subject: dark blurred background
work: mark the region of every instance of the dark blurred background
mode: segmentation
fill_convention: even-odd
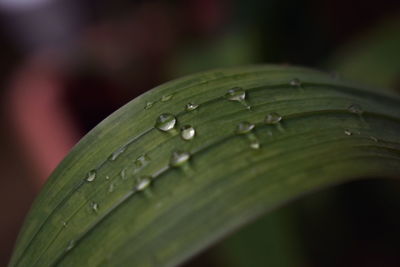
[[[212,68],[259,63],[291,64],[309,66],[385,90],[400,90],[400,0],[246,0],[129,1],[125,0],[0,0],[0,99],[2,108],[0,114],[0,142],[2,150],[0,161],[0,266],[7,264],[19,229],[30,205],[48,176],[75,143],[86,133],[109,114],[138,95],[165,81],[198,71]],[[340,186],[314,194],[268,215],[188,262],[185,266],[227,266],[231,267],[266,266],[351,266],[400,266],[400,183],[395,180],[374,179]]]

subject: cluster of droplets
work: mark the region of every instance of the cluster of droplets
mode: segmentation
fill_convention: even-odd
[[[167,94],[169,95],[164,95],[158,100],[154,101],[150,101],[146,102],[144,109],[146,110],[150,109],[158,102],[166,102],[172,99],[174,95],[175,94]]]

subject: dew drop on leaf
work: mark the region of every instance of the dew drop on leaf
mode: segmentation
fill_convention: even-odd
[[[150,185],[151,181],[151,176],[142,176],[136,179],[137,185],[136,183],[135,189],[138,191],[142,191],[144,190]]]
[[[275,124],[279,123],[282,119],[282,116],[279,114],[275,112],[271,112],[273,113],[270,113],[265,117],[264,122],[267,124]]]
[[[161,97],[161,101],[164,102],[166,102],[172,99],[173,98],[173,94],[168,94],[170,95],[165,95]]]
[[[245,121],[246,122],[242,122],[237,125],[235,132],[237,134],[244,134],[248,133],[254,129],[255,127],[255,125]]]
[[[187,162],[190,158],[190,154],[189,152],[179,151],[174,151],[171,156],[170,161],[170,165],[173,167],[178,167],[182,165]]]
[[[181,128],[181,138],[185,140],[192,140],[195,136],[196,132],[194,128],[190,125],[186,125]]]
[[[155,103],[156,102],[152,102],[148,101],[150,102],[146,102],[146,104],[144,108],[146,110],[150,109],[151,108],[152,108]]]
[[[344,131],[345,135],[350,136],[352,135],[352,132],[350,130],[346,129]]]
[[[296,87],[300,87],[301,85],[301,81],[297,78],[295,78],[290,81],[290,85]]]
[[[171,130],[175,127],[176,121],[176,117],[173,115],[169,113],[163,113],[157,118],[155,126],[158,129],[166,132]]]
[[[363,110],[361,106],[357,104],[352,104],[348,106],[348,111],[355,114],[360,115],[364,114],[363,113]]]
[[[244,89],[240,87],[235,87],[231,89],[225,94],[225,98],[229,100],[230,101],[236,101],[241,102],[245,100],[246,98],[246,93]]]
[[[97,174],[96,170],[92,170],[90,171],[89,171],[86,177],[86,181],[89,182],[93,182],[96,178]]]
[[[66,250],[66,251],[70,251],[75,245],[75,241],[74,240],[70,240],[67,245]]]
[[[250,147],[253,149],[259,149],[261,145],[260,144],[259,140],[252,140],[250,143]]]
[[[95,212],[97,213],[99,208],[99,205],[95,202],[91,202],[90,205],[91,209]]]
[[[117,159],[126,149],[126,146],[123,146],[119,148],[114,152],[110,155],[109,160],[113,161]]]
[[[199,105],[191,102],[187,104],[186,103],[185,110],[187,111],[191,111],[196,109],[200,106]]]

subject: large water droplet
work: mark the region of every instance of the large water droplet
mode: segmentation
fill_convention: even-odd
[[[264,122],[267,124],[275,124],[279,123],[282,119],[282,116],[279,114],[275,112],[271,112],[273,113],[270,113],[265,117]]]
[[[137,191],[141,191],[145,189],[150,185],[152,180],[151,176],[142,176],[136,179],[137,184],[136,184],[135,188]]]
[[[176,122],[176,117],[173,115],[169,113],[163,113],[157,118],[155,126],[158,129],[162,131],[168,131],[172,130],[175,126]]]
[[[244,101],[246,97],[246,93],[244,89],[240,87],[235,87],[231,89],[225,94],[225,97],[230,101],[236,101],[240,102]]]
[[[182,165],[190,159],[190,154],[189,152],[179,151],[174,151],[171,156],[170,161],[170,165],[173,167],[177,167]]]
[[[187,111],[191,111],[196,109],[200,106],[197,104],[195,104],[191,102],[189,103],[185,106],[185,110]]]
[[[186,125],[181,128],[181,138],[185,140],[192,140],[195,136],[196,132],[194,128],[190,125]]]
[[[75,245],[75,241],[74,240],[70,240],[67,245],[66,250],[66,251],[70,251]]]
[[[173,98],[173,94],[168,94],[170,95],[166,95],[162,96],[161,100],[162,102],[166,102],[172,99]]]
[[[90,171],[89,171],[86,177],[86,181],[89,182],[93,182],[96,178],[97,173],[96,170],[92,170]]]
[[[242,122],[237,125],[236,130],[236,134],[244,134],[248,133],[254,129],[255,127],[255,125],[245,121],[246,122]]]
[[[156,102],[152,102],[148,101],[150,102],[146,102],[146,104],[144,108],[146,110],[150,109],[151,108],[152,108],[155,103]]]
[[[95,202],[91,202],[90,205],[91,209],[95,212],[97,213],[99,208],[99,205]]]
[[[362,115],[363,114],[363,110],[361,106],[357,104],[351,104],[350,106],[349,104],[348,111],[350,112],[358,115]]]
[[[119,148],[114,152],[110,155],[109,160],[113,161],[117,159],[126,149],[126,146],[123,146]]]

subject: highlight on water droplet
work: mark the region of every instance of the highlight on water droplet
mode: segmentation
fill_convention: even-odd
[[[179,151],[174,151],[171,155],[170,161],[170,165],[173,167],[178,167],[182,165],[187,162],[190,158],[190,154],[189,152],[181,151],[177,150]]]
[[[71,250],[75,245],[75,241],[74,240],[70,240],[67,245],[66,250],[67,251]]]
[[[166,102],[172,99],[173,98],[173,94],[168,94],[170,95],[163,95],[161,98],[161,100],[162,102]]]
[[[267,124],[277,124],[282,120],[282,116],[279,114],[275,112],[271,112],[273,113],[270,113],[265,117],[264,122]]]
[[[120,172],[120,176],[122,180],[126,180],[127,178],[126,172],[126,168],[123,168]]]
[[[151,184],[152,178],[151,176],[143,176],[136,178],[136,182],[135,189],[138,191],[142,191],[144,190]]]
[[[250,123],[246,121],[242,122],[240,122],[237,126],[235,132],[237,134],[244,134],[248,133],[254,129],[255,127],[255,125]]]
[[[345,135],[350,136],[353,134],[349,129],[345,129],[344,131]]]
[[[144,108],[146,110],[150,109],[151,108],[152,108],[155,103],[155,102],[148,101],[147,103],[146,101],[146,104]]]
[[[90,171],[89,171],[86,177],[86,181],[89,182],[93,182],[96,178],[97,173],[96,170],[92,170]]]
[[[91,209],[95,212],[97,213],[99,208],[99,205],[95,202],[91,202],[90,205]]]
[[[200,105],[190,102],[187,104],[186,103],[185,110],[187,111],[191,111],[197,109],[199,106]]]
[[[190,125],[186,125],[182,127],[181,128],[181,138],[184,140],[192,140],[195,136],[196,132],[194,128]]]
[[[165,132],[172,130],[175,126],[176,122],[177,121],[175,116],[169,113],[163,113],[157,118],[155,126],[158,129]]]
[[[296,87],[301,87],[301,85],[302,85],[300,80],[297,78],[295,78],[290,81],[290,85]]]
[[[227,99],[230,101],[236,101],[241,102],[245,100],[246,96],[246,92],[243,88],[239,87],[235,87],[231,89],[225,94],[226,99]]]
[[[254,140],[251,140],[250,145],[251,148],[254,149],[259,149],[261,147],[260,143],[258,139]]]
[[[358,104],[352,104],[348,106],[348,111],[355,114],[360,115],[364,114],[363,113],[363,110],[361,106]]]
[[[113,161],[117,159],[126,149],[126,146],[123,146],[119,148],[110,155],[109,160]]]

